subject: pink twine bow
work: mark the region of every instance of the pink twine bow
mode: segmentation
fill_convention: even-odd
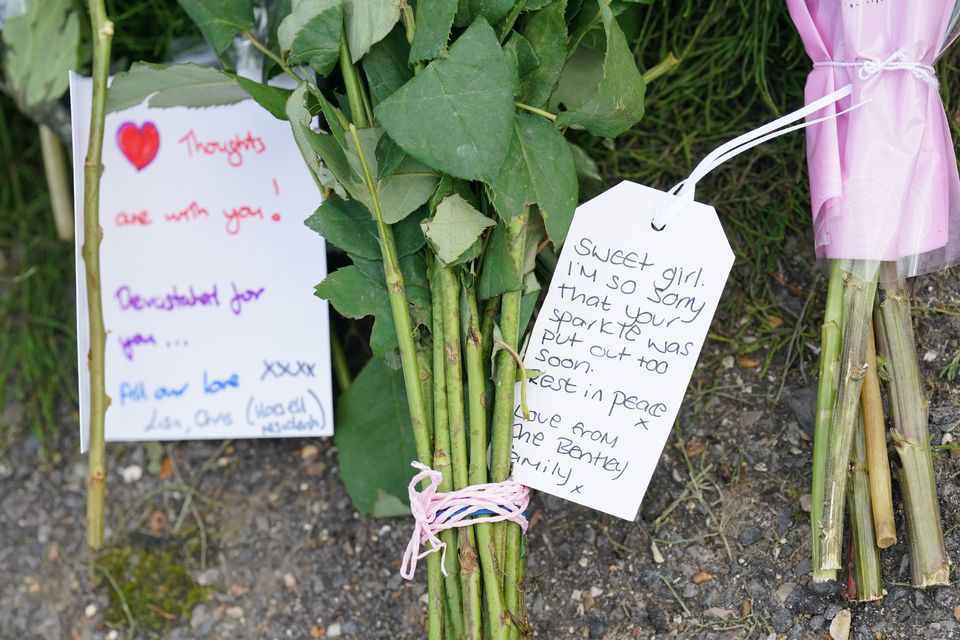
[[[412,514],[415,520],[413,534],[404,554],[400,574],[407,580],[412,580],[418,560],[438,550],[442,552],[441,570],[447,575],[445,567],[446,545],[437,535],[444,530],[480,523],[506,521],[515,521],[525,533],[528,523],[524,513],[529,503],[530,493],[529,488],[511,480],[470,486],[451,492],[437,492],[443,475],[418,461],[410,465],[421,471],[411,479],[408,489]],[[428,477],[430,484],[422,491],[417,490],[418,483]],[[428,543],[431,547],[418,554],[420,546]]]

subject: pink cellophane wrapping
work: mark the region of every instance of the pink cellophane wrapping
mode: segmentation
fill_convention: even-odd
[[[956,263],[960,257],[960,183],[952,140],[938,87],[907,70],[884,70],[863,79],[859,67],[817,67],[809,73],[804,98],[809,103],[851,83],[852,96],[810,117],[822,117],[865,102],[852,112],[807,128],[807,147],[815,241],[818,258],[897,261],[899,275],[904,277],[932,271]],[[932,64],[950,41],[955,0],[787,0],[788,9],[813,62],[845,62],[882,61],[902,49],[904,62]]]

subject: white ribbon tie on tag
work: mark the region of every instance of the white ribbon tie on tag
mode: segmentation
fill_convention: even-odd
[[[696,184],[710,172],[724,162],[738,155],[772,139],[843,115],[867,103],[862,102],[840,112],[798,124],[793,124],[852,94],[854,85],[847,85],[801,108],[727,142],[717,148],[705,157],[688,177],[668,191],[673,197],[663,199],[651,220],[654,229],[661,230],[694,202]],[[893,67],[886,66],[888,61],[880,63],[882,70]],[[845,65],[849,63],[830,63],[834,65]],[[910,63],[895,63],[907,65]]]

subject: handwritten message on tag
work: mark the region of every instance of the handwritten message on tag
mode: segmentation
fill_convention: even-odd
[[[100,206],[102,299],[106,330],[106,390],[112,401],[106,415],[107,441],[326,436],[333,432],[327,303],[312,296],[314,287],[326,274],[324,240],[305,227],[302,220],[319,205],[319,195],[292,139],[288,124],[277,120],[252,101],[203,109],[133,107],[106,117]],[[82,215],[77,216],[78,344],[82,449],[87,448],[89,395],[87,290],[81,251],[83,239]],[[71,77],[76,211],[82,212],[83,172],[90,116],[91,86],[87,79]]]
[[[655,232],[649,221],[664,193],[627,181],[578,207],[550,287],[535,324],[524,359],[525,366],[545,373],[526,383],[530,419],[525,421],[519,403],[514,412],[513,479],[528,486],[628,520],[634,519],[683,398],[734,259],[714,208],[697,203],[663,230]]]

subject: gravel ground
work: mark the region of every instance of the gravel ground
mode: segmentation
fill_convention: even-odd
[[[37,442],[30,438],[7,451],[0,464],[0,638],[60,640],[113,638],[220,639],[300,638],[416,639],[425,637],[425,585],[422,572],[413,583],[399,578],[399,562],[410,532],[410,520],[368,520],[356,515],[340,482],[333,442],[280,440],[172,444],[165,447],[173,466],[150,473],[152,450],[144,445],[110,445],[108,522],[113,545],[136,550],[174,548],[208,598],[180,614],[161,608],[162,631],[117,622],[107,581],[91,589],[84,545],[84,459],[76,453],[75,419],[65,415],[60,457],[44,468],[37,467]],[[845,608],[852,613],[851,638],[960,638],[960,590],[956,586],[920,591],[910,588],[901,516],[898,521],[900,544],[884,553],[887,598],[875,604],[847,604],[837,584],[813,585],[809,581],[808,524],[802,497],[808,488],[816,358],[802,334],[790,350],[795,357],[784,380],[785,349],[768,370],[731,359],[731,347],[716,340],[708,344],[677,427],[663,455],[636,522],[621,521],[542,494],[535,499],[529,540],[527,600],[534,637],[554,640],[571,638],[732,639],[828,639],[831,621]],[[940,310],[917,313],[918,341],[931,399],[931,427],[934,443],[949,442],[960,418],[960,386],[939,377],[960,346],[960,283],[953,272],[918,279],[916,305]],[[948,549],[954,559],[960,556],[960,494],[955,480],[960,464],[947,453],[936,460]],[[816,334],[822,303],[798,274],[790,286],[790,268],[774,288],[780,308],[802,318],[801,329]],[[748,342],[754,320],[720,317],[713,330],[727,336],[746,323]],[[17,419],[17,408],[8,406],[5,421]]]

